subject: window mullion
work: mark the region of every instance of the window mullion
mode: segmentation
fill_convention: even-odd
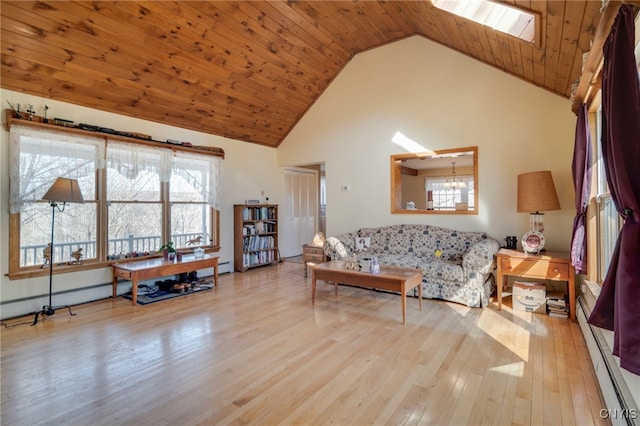
[[[167,242],[172,240],[171,231],[171,209],[170,190],[170,186],[169,182],[161,182],[161,191],[162,213],[162,225],[163,243]]]
[[[97,259],[104,261],[106,260],[108,251],[108,227],[106,185],[106,172],[105,168],[101,168],[96,171],[96,198],[97,206],[96,210],[97,216],[97,224],[98,230],[96,248],[97,252],[96,255]]]

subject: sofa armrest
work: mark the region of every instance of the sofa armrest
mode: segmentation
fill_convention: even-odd
[[[332,260],[345,260],[349,255],[353,254],[354,250],[355,233],[347,233],[349,234],[344,234],[337,237],[328,237],[325,241],[323,248],[324,253]]]
[[[494,267],[494,259],[496,254],[500,248],[500,243],[496,240],[491,238],[487,238],[471,246],[468,251],[464,254],[462,264],[465,271],[474,271],[483,274],[487,274],[493,271]]]

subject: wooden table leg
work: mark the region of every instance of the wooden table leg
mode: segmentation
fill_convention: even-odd
[[[133,274],[132,279],[132,304],[134,307],[137,303],[137,301],[138,279],[137,274]]]
[[[497,310],[501,311],[502,303],[503,281],[503,277],[500,268],[500,266],[498,266],[498,270],[496,275],[497,293]]]
[[[572,321],[576,321],[576,311],[575,278],[575,274],[573,266],[569,266],[568,288],[569,300],[569,304],[570,318]]]
[[[402,314],[402,320],[403,324],[406,324],[406,281],[403,281],[401,285],[401,294]]]
[[[312,302],[313,304],[315,300],[316,282],[316,273],[315,269],[312,269]]]
[[[419,309],[422,310],[422,277],[420,277],[420,280],[418,286],[418,291],[419,305]]]
[[[214,273],[214,286],[218,287],[218,260],[216,257],[213,265]]]

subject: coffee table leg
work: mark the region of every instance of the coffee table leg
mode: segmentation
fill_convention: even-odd
[[[406,281],[403,281],[401,285],[401,290],[402,310],[402,316],[403,324],[406,324]]]
[[[316,282],[316,273],[315,269],[312,269],[312,302],[313,304],[315,300]]]
[[[419,305],[419,309],[422,310],[422,282],[421,277],[418,286],[418,291]]]

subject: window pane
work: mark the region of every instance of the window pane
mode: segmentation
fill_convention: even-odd
[[[61,213],[56,207],[55,215],[53,263],[68,262],[72,260],[71,253],[82,248],[83,260],[96,258],[96,203],[86,202],[82,204],[71,203],[66,205]],[[20,235],[21,246],[20,259],[20,267],[44,264],[43,251],[51,241],[52,207],[46,202],[26,203],[21,214]]]
[[[130,203],[110,202],[108,208],[108,255],[110,260],[121,255],[126,255],[134,252],[138,254],[152,253],[158,250],[161,244],[162,207],[160,203]]]
[[[209,178],[211,170],[210,161],[199,156],[189,155],[182,153],[177,153],[173,160],[173,166],[170,183],[170,199],[174,202],[186,201],[197,202],[206,202],[209,190]]]
[[[206,182],[205,177],[201,172],[192,170],[187,170],[183,168],[175,169],[171,176],[170,187],[170,199],[172,202],[177,201],[188,202],[186,201],[199,202],[206,202],[206,194],[202,182]]]
[[[601,275],[599,278],[602,282],[606,275],[621,227],[621,219],[610,196],[604,196],[601,200],[600,223],[601,223],[600,232],[600,267]]]
[[[158,173],[147,171],[140,171],[137,175],[130,177],[113,168],[107,168],[107,199],[110,201],[160,201],[160,179]]]
[[[213,238],[211,228],[211,208],[205,204],[193,204],[173,203],[171,207],[171,237],[175,247],[195,247],[201,245],[210,245],[210,242]],[[194,241],[200,237],[200,242]],[[191,239],[191,244],[188,243]]]

